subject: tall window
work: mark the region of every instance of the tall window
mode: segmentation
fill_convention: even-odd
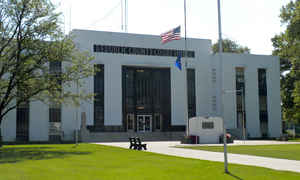
[[[150,90],[152,89],[151,88],[153,80],[153,73],[152,69],[146,69],[140,68],[142,69],[137,69],[135,74],[136,80],[136,100],[137,106],[145,108],[151,108],[152,104],[152,97],[154,92]]]
[[[267,98],[267,88],[266,73],[266,69],[258,69],[258,82],[259,100],[259,110],[260,124],[260,128],[262,137],[267,137],[268,135],[268,110],[267,105],[268,107]]]
[[[61,140],[61,104],[56,102],[50,102],[49,109],[49,141],[57,141]],[[51,74],[52,74],[54,78],[57,78],[57,84],[62,85],[62,84],[60,80],[62,64],[61,61],[51,61],[49,65],[49,70]]]
[[[49,141],[60,141],[62,137],[61,138],[62,134],[61,115],[61,104],[52,102],[49,107]]]
[[[97,71],[94,77],[94,91],[95,95],[94,102],[94,126],[103,127],[104,125],[104,65],[100,64],[95,64],[94,67]]]
[[[55,74],[59,74],[61,71],[62,64],[61,61],[53,61],[49,63],[49,69],[50,73]]]
[[[193,69],[187,69],[187,77],[188,99],[188,117],[195,117],[196,115],[196,104],[195,81],[195,70]]]
[[[19,104],[16,110],[16,140],[19,141],[28,141],[29,139],[29,102],[26,102]]]
[[[61,122],[61,105],[58,103],[51,103],[49,109],[49,122]]]
[[[244,68],[240,67],[237,67],[236,70],[236,102],[237,120],[237,128],[243,129],[241,128],[246,128],[246,123],[245,106],[245,83],[244,72]]]
[[[135,112],[136,104],[135,100],[136,96],[135,90],[136,91],[135,83],[134,79],[135,75],[135,70],[133,69],[128,69],[124,70],[126,68],[123,68],[123,75],[125,78],[123,77],[124,81],[123,83],[125,87],[123,88],[126,89],[125,93],[125,100],[124,100],[127,108],[127,112],[129,113],[133,113]]]

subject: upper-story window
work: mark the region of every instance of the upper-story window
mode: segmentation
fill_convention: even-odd
[[[61,71],[62,66],[62,62],[60,61],[51,61],[49,64],[49,69],[50,73],[60,73]]]

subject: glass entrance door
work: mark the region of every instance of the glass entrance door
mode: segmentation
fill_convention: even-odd
[[[152,130],[152,115],[137,115],[137,126],[138,124],[137,131],[140,132],[151,132]]]

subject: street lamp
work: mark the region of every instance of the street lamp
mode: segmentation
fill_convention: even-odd
[[[76,121],[75,136],[75,142],[76,146],[78,145],[79,137],[78,138],[79,134],[79,121],[78,117],[79,119],[79,115],[78,113],[79,109],[78,109],[80,106],[80,101],[78,105],[76,101],[76,115],[75,117]],[[76,93],[78,97],[79,95],[79,83],[77,78],[76,83]]]
[[[228,168],[227,151],[227,141],[225,124],[223,112],[224,105],[223,102],[223,92],[224,94],[223,85],[223,68],[222,53],[223,49],[222,44],[222,39],[221,22],[221,17],[220,4],[220,0],[218,0],[218,21],[219,39],[219,62],[220,72],[219,74],[221,91],[220,96],[220,106],[221,104],[220,112],[220,116],[223,121],[223,134],[224,152],[224,167],[225,173],[229,173]]]

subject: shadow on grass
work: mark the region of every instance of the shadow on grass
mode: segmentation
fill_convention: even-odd
[[[90,152],[77,151],[73,149],[68,151],[62,150],[58,149],[60,148],[46,147],[15,147],[11,148],[0,148],[0,164],[9,163],[17,163],[22,161],[31,160],[41,160],[59,158],[64,158],[68,156],[77,155],[86,155],[92,153]]]
[[[228,175],[238,180],[243,180],[243,179],[229,172]]]

